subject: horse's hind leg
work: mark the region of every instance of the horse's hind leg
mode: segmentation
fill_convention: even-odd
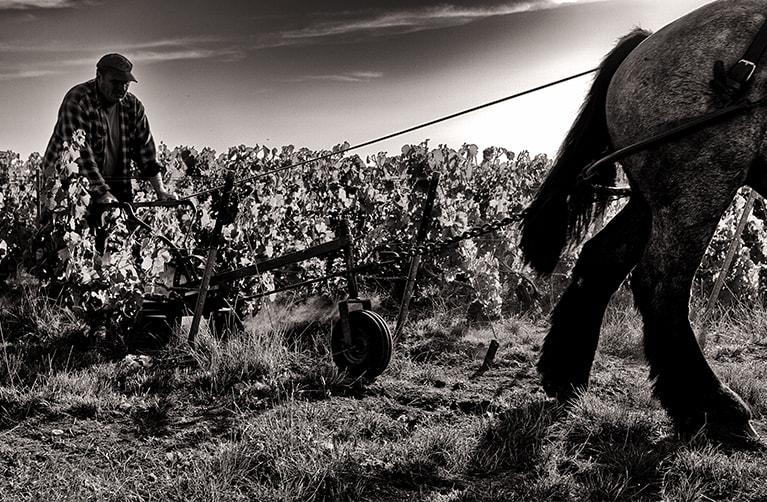
[[[750,410],[737,395],[720,382],[706,361],[689,322],[689,295],[694,275],[719,220],[735,191],[736,186],[731,192],[718,194],[709,189],[702,193],[689,191],[667,206],[652,207],[652,229],[646,249],[632,275],[632,285],[636,303],[644,319],[644,334],[646,358],[650,366],[650,377],[654,382],[654,393],[681,433],[694,433],[704,428],[712,435],[726,437],[750,435]],[[716,180],[710,179],[697,187],[716,187]]]
[[[650,224],[649,208],[639,196],[632,196],[627,205],[593,238],[585,244],[572,273],[571,282],[552,312],[550,330],[545,339],[538,364],[543,386],[546,392],[562,401],[569,401],[578,390],[586,388],[597,345],[604,312],[611,297],[640,258],[649,234]]]

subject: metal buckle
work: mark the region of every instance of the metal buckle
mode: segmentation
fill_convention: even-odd
[[[752,77],[755,71],[756,67],[755,63],[744,59],[740,59],[737,64],[746,66],[746,74],[742,81],[745,82],[749,81]]]

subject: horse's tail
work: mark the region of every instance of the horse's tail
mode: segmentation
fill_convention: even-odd
[[[605,211],[608,199],[594,194],[590,183],[579,180],[579,174],[591,162],[597,159],[609,148],[611,143],[607,127],[605,108],[607,92],[611,80],[621,63],[650,33],[640,29],[636,29],[619,41],[613,50],[606,55],[600,66],[578,116],[573,124],[562,145],[553,166],[540,187],[523,220],[520,244],[525,259],[538,273],[549,274],[554,270],[563,249],[568,243],[577,242],[583,238],[591,222]],[[614,167],[599,172],[592,182],[607,185],[615,182],[616,172]]]

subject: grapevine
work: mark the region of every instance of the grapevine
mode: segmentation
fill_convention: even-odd
[[[11,152],[0,152],[0,283],[7,291],[28,280],[65,291],[69,302],[90,319],[128,323],[138,309],[143,294],[169,294],[175,257],[155,235],[164,234],[186,254],[202,257],[211,245],[211,232],[216,218],[226,218],[216,266],[219,271],[242,267],[331,240],[341,220],[349,221],[359,256],[374,260],[377,251],[394,248],[401,255],[431,251],[424,265],[428,272],[418,284],[424,296],[445,295],[468,286],[468,296],[461,301],[479,304],[487,315],[496,316],[521,300],[513,293],[535,278],[525,269],[518,246],[520,228],[514,222],[531,200],[551,163],[545,155],[516,154],[504,148],[479,149],[469,143],[455,150],[443,145],[433,149],[426,143],[404,146],[398,155],[377,154],[364,158],[343,152],[348,144],[318,152],[296,147],[236,146],[220,154],[210,149],[159,146],[158,154],[167,188],[194,202],[198,212],[177,208],[146,209],[140,216],[153,228],[154,234],[129,224],[125,218],[113,217],[106,253],[101,257],[94,248],[93,223],[88,217],[89,195],[77,168],[78,145],[83,139],[76,136],[65,148],[55,172],[40,173],[40,157],[35,153],[26,162]],[[767,248],[763,245],[765,206],[758,204],[743,237],[744,244],[728,283],[732,291],[755,299],[767,282]],[[315,259],[279,272],[241,279],[231,294],[245,298],[294,281],[325,275],[331,264]],[[714,280],[743,198],[740,194],[720,225],[698,275],[698,287],[705,289]],[[440,184],[425,247],[417,250],[410,245],[418,224],[428,182],[434,172],[440,172]],[[215,214],[225,173],[232,172],[237,180],[230,207],[222,214]],[[312,285],[306,294],[339,292],[345,286],[341,278]],[[154,200],[153,191],[134,181],[135,200]],[[548,284],[538,281],[535,289],[546,290]],[[562,258],[571,263],[577,249]],[[245,311],[259,307],[252,302],[244,304]]]

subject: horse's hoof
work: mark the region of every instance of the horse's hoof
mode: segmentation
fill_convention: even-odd
[[[672,418],[678,431],[683,437],[692,438],[701,435],[711,439],[727,443],[739,443],[758,442],[759,435],[750,422],[751,412],[747,404],[734,392],[726,386],[722,385],[717,392],[708,398],[696,411],[685,414],[672,414]]]
[[[708,428],[707,436],[720,441],[730,443],[746,443],[754,441],[758,442],[759,438],[758,434],[749,420],[744,423],[728,424],[711,424]]]
[[[565,382],[546,375],[542,375],[541,384],[545,392],[549,397],[554,398],[561,404],[566,405],[571,403],[581,394],[587,390],[587,385],[577,385],[570,382]]]
[[[753,426],[749,420],[744,429],[743,434],[744,438],[751,441],[758,441],[761,439],[759,434]]]
[[[686,441],[690,441],[699,438],[703,438],[725,444],[748,448],[759,447],[763,447],[760,436],[749,421],[744,424],[707,424],[697,429],[690,427],[685,427],[677,426],[677,428],[680,438]]]
[[[552,351],[544,352],[539,360],[537,365],[537,369],[541,379],[541,384],[544,390],[549,397],[554,398],[561,404],[569,404],[573,401],[588,388],[588,369],[585,373],[582,371],[577,371],[570,365],[571,361],[567,361],[552,357]]]

